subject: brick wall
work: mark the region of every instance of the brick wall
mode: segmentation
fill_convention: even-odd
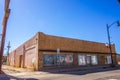
[[[38,52],[37,47],[38,47],[37,44],[37,40],[36,42],[37,38],[37,33],[36,35],[20,46],[12,52],[10,53],[9,57],[9,61],[11,66],[20,67],[24,67],[29,68],[38,66],[37,65],[36,62],[33,67],[32,61],[34,57],[34,61],[37,61],[36,56],[37,50]]]
[[[109,48],[104,45],[106,44],[102,43],[94,42],[81,40],[68,38],[60,37],[53,36],[42,34],[44,33],[39,33],[39,39],[40,37],[39,42],[39,49],[44,50],[56,50],[58,48],[61,50],[71,51],[75,51],[88,52],[96,52],[109,53]],[[113,44],[112,47],[112,52],[115,53],[115,48]]]
[[[7,65],[14,66],[15,66],[15,54],[14,56],[15,52],[16,51],[12,51],[9,55],[9,59],[7,63],[9,64]]]

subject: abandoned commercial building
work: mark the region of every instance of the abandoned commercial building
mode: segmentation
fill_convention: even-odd
[[[68,38],[55,36],[48,35],[41,32],[38,32],[35,36],[16,49],[9,54],[9,64],[10,66],[19,67],[30,69],[41,70],[47,69],[62,68],[75,68],[82,67],[97,66],[101,66],[110,65],[111,63],[111,57],[109,49],[109,46],[106,46],[105,43],[94,42],[82,40]],[[115,46],[113,43],[112,48],[112,55],[114,64],[117,64],[116,55]]]

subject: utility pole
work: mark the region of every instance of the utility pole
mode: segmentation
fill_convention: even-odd
[[[8,48],[7,55],[7,65],[9,65],[9,50],[11,46],[10,45],[10,40],[7,47]]]
[[[114,67],[114,65],[112,53],[111,40],[110,38],[109,27],[107,23],[107,29],[108,39],[110,52],[111,58],[111,67]]]
[[[113,24],[114,25],[116,22],[117,24],[117,26],[120,27],[120,25],[119,21],[116,21],[111,24],[109,26],[108,24],[106,25],[107,29],[107,33],[108,37],[109,47],[111,58],[111,67],[115,67],[114,61],[113,58],[112,48],[111,43],[110,34],[109,30]]]
[[[7,56],[9,55],[9,50],[11,46],[10,45],[10,40],[8,43],[7,49],[8,47]]]
[[[2,73],[2,61],[4,50],[5,39],[6,35],[7,23],[10,13],[9,5],[10,1],[11,0],[5,0],[4,12],[4,16],[2,24],[3,28],[2,26],[2,37],[1,41],[0,54],[0,73]]]

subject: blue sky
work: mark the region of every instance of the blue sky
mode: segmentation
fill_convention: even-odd
[[[74,38],[79,39],[92,41],[105,43],[108,42],[107,36],[106,25],[106,24],[110,24],[115,21],[118,20],[120,20],[120,4],[118,4],[117,0],[11,0],[10,5],[11,13],[8,22],[6,40],[6,44],[8,44],[9,40],[11,43],[11,47],[10,51],[12,51],[13,50],[26,41],[36,34],[38,32],[43,32],[47,34],[59,36]],[[115,23],[110,29],[111,41],[113,43],[115,43],[117,53],[120,53],[120,40],[119,36],[120,32],[120,28],[117,27]],[[0,23],[2,23],[4,12],[4,0],[0,0]],[[1,33],[2,26],[1,24],[0,27],[0,31]],[[5,47],[5,51],[6,49],[6,48],[7,45]]]

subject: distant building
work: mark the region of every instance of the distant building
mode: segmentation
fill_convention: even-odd
[[[109,52],[109,47],[105,47],[107,46],[103,43],[94,42],[82,40],[68,38],[62,37],[53,36],[49,35],[39,32],[35,35],[35,36],[16,49],[9,54],[9,58],[10,66],[21,67],[25,68],[38,70],[58,68],[66,68],[81,67],[98,66],[106,66],[111,64],[111,57]],[[117,64],[116,56],[115,47],[116,46],[112,45],[112,52],[113,56],[114,64]]]

